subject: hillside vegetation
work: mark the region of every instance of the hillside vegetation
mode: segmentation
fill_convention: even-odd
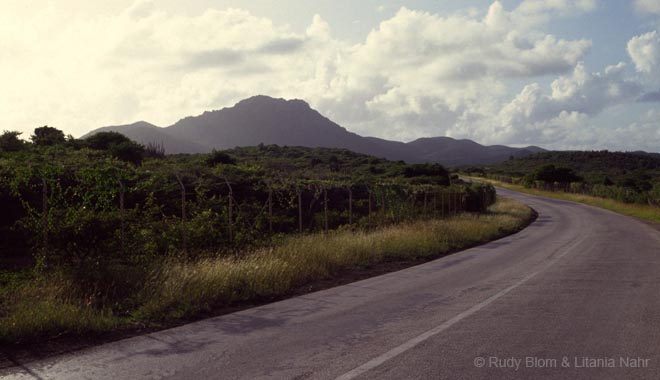
[[[455,179],[439,164],[410,165],[367,156],[340,149],[287,147],[263,145],[195,155],[164,155],[163,148],[155,145],[144,147],[115,132],[101,133],[84,140],[72,139],[53,127],[37,128],[29,143],[19,139],[19,133],[7,132],[0,136],[0,206],[5,211],[0,217],[0,231],[3,237],[0,260],[0,340],[6,343],[33,342],[46,338],[165,324],[240,303],[264,301],[284,296],[302,285],[379,262],[428,258],[514,232],[530,220],[531,209],[505,200],[497,203],[492,185],[465,184]]]
[[[559,191],[615,200],[624,203],[633,203],[655,207],[660,207],[660,154],[598,151],[591,152],[572,151],[568,152],[546,152],[527,157],[511,159],[499,164],[477,168],[469,168],[464,171],[470,174],[539,190],[550,191]]]

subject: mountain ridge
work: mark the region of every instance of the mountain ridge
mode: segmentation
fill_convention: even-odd
[[[362,153],[393,160],[401,160],[412,163],[434,162],[449,166],[485,165],[504,161],[511,157],[521,157],[545,151],[538,147],[515,148],[499,145],[485,146],[468,139],[457,140],[449,137],[425,137],[407,143],[372,137],[364,137],[350,131],[315,110],[305,101],[298,99],[287,100],[258,95],[240,101],[233,106],[205,112],[196,116],[188,116],[167,127],[159,127],[143,121],[125,125],[103,127],[87,133],[83,138],[104,131],[117,131],[142,144],[153,143],[162,144],[167,153],[205,153],[215,149],[227,149],[239,146],[253,146],[261,143],[288,146],[323,147],[343,148]]]

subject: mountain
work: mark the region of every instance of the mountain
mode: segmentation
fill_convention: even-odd
[[[276,99],[265,96],[256,96],[241,101],[232,107],[204,113],[198,116],[187,117],[166,128],[161,128],[145,122],[140,122],[128,125],[106,127],[90,132],[86,136],[103,131],[115,131],[141,143],[162,143],[167,153],[202,153],[217,149],[225,149],[240,146],[253,146],[261,143],[288,146],[323,147],[337,147],[392,160],[401,160],[413,163],[436,162],[449,166],[480,165],[501,162],[512,156],[521,157],[545,150],[537,147],[517,148],[502,146],[484,146],[470,140],[457,140],[447,137],[422,138],[409,143],[393,141],[372,137],[363,137],[349,131],[325,117],[301,100]]]
[[[532,146],[525,148],[514,148],[501,145],[489,146],[484,146],[467,139],[457,140],[447,137],[435,137],[433,138],[422,138],[406,144],[409,147],[416,151],[421,160],[425,162],[440,162],[448,166],[481,165],[500,162],[504,161],[511,157],[521,157],[528,156],[532,154],[545,151],[544,149]]]
[[[141,121],[128,125],[114,126],[110,126],[97,129],[86,134],[82,138],[88,137],[96,133],[112,131],[120,133],[133,140],[145,145],[151,143],[162,145],[167,153],[205,153],[211,150],[207,147],[196,143],[184,138],[178,138],[168,133],[166,128],[162,128],[146,122]]]

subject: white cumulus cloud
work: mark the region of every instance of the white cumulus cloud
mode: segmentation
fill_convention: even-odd
[[[564,39],[545,32],[546,22],[555,17],[569,17],[595,9],[595,0],[526,0],[509,11],[498,0],[492,3],[485,14],[473,11],[439,14],[403,8],[373,29],[362,42],[356,44],[337,38],[333,28],[321,15],[314,16],[305,30],[297,30],[241,9],[213,9],[195,14],[172,14],[154,0],[138,0],[122,11],[95,16],[68,16],[55,6],[40,8],[19,20],[0,12],[0,82],[5,90],[0,98],[0,123],[4,129],[30,130],[46,123],[78,136],[96,127],[145,120],[165,127],[183,117],[230,105],[246,97],[259,94],[307,100],[322,113],[359,134],[407,140],[425,136],[447,135],[471,138],[487,143],[568,145],[570,138],[585,144],[595,141],[590,118],[611,107],[632,102],[644,92],[640,84],[628,76],[631,69],[620,63],[593,74],[581,64],[593,46],[590,39]],[[627,48],[637,71],[649,76],[658,71],[658,33],[652,32],[633,38]],[[644,133],[653,121],[640,122],[629,127]],[[519,93],[512,93],[509,82],[527,83]],[[550,77],[558,78],[547,88],[537,83]]]
[[[641,12],[655,14],[660,14],[660,0],[634,0],[634,4],[637,10]]]
[[[628,43],[627,48],[628,52],[638,71],[648,74],[656,74],[660,73],[658,70],[660,67],[660,35],[656,30],[645,34],[633,37]]]

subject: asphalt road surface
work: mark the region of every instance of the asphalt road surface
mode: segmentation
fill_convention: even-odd
[[[0,372],[2,379],[110,379],[114,380],[165,379],[501,379],[660,379],[660,232],[637,220],[588,206],[499,190],[500,194],[523,201],[539,212],[538,220],[518,234],[409,269],[144,336],[137,337],[34,363],[29,363]]]

